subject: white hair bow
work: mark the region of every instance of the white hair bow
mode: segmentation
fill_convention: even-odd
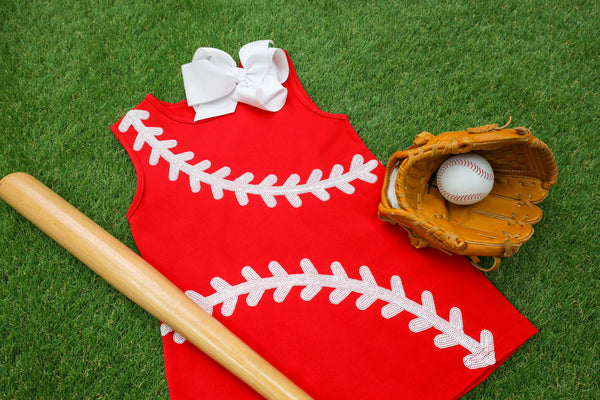
[[[282,49],[269,47],[273,42],[269,40],[263,40],[248,43],[240,49],[239,54],[242,68],[237,68],[236,63],[230,55],[220,50],[213,48],[200,48],[195,52],[192,63],[182,65],[182,71],[187,102],[196,112],[194,121],[235,112],[238,101],[261,109],[273,112],[279,111],[284,105],[287,97],[287,89],[281,85],[287,80],[289,73],[289,68],[286,55]]]

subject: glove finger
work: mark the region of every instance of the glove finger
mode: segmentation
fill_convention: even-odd
[[[460,232],[472,254],[485,255],[495,255],[502,254],[507,246],[507,241],[516,249],[533,235],[533,229],[531,224],[524,221],[512,213],[508,216],[499,214],[497,210],[493,208],[489,211],[485,208],[477,207],[482,203],[497,206],[497,199],[504,201],[508,200],[491,195],[475,205],[468,207],[449,204],[448,209],[448,215],[450,220]],[[515,200],[510,200],[513,208]],[[494,248],[501,252],[494,253]]]
[[[472,205],[472,211],[475,213],[497,219],[516,222],[517,223],[522,222],[532,224],[537,223],[542,217],[542,210],[537,206],[531,202],[512,198],[495,193],[490,193],[488,196],[479,202]]]
[[[495,182],[493,187],[491,193],[504,197],[517,200],[528,204],[541,202],[547,195],[548,191],[541,187],[542,183],[539,179],[521,176],[511,176],[499,174],[496,174],[495,178]]]

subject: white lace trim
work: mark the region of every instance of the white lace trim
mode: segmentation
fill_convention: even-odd
[[[210,160],[204,160],[192,165],[187,162],[191,160],[196,156],[193,152],[187,151],[176,154],[170,150],[178,145],[176,140],[165,140],[161,141],[155,138],[163,133],[163,129],[159,127],[146,127],[142,121],[149,118],[150,114],[145,110],[136,109],[128,112],[119,125],[119,131],[126,132],[132,125],[137,132],[137,136],[133,145],[134,151],[140,151],[146,143],[152,148],[149,159],[149,165],[156,165],[161,157],[169,163],[169,180],[176,181],[179,177],[179,173],[183,172],[189,176],[189,182],[192,192],[196,193],[200,191],[202,182],[209,185],[215,200],[223,198],[225,190],[234,192],[238,202],[242,207],[249,203],[248,194],[259,195],[268,207],[275,207],[277,203],[276,196],[284,196],[293,207],[299,207],[303,204],[300,195],[311,193],[320,200],[325,201],[331,199],[327,189],[336,188],[349,195],[354,193],[355,189],[350,183],[357,179],[373,184],[379,179],[372,172],[378,165],[378,161],[374,159],[365,163],[364,159],[359,153],[353,156],[348,173],[344,171],[343,165],[337,164],[333,166],[328,178],[323,179],[323,171],[314,168],[305,184],[299,184],[301,179],[299,175],[291,174],[281,186],[274,186],[278,179],[277,175],[271,174],[267,176],[259,183],[251,183],[255,176],[250,172],[246,172],[234,180],[226,179],[231,173],[231,169],[225,166],[212,173],[205,172],[211,165]]]
[[[258,304],[266,290],[275,289],[273,296],[274,300],[279,303],[283,302],[293,287],[298,286],[304,287],[300,295],[303,300],[310,301],[325,287],[334,289],[329,295],[329,301],[333,304],[340,304],[352,291],[361,295],[356,301],[356,307],[360,310],[365,310],[378,300],[388,303],[381,308],[381,314],[386,320],[406,311],[415,316],[408,325],[410,332],[417,333],[433,328],[441,332],[434,339],[435,346],[441,349],[459,345],[471,353],[463,358],[464,365],[470,369],[484,368],[496,363],[495,356],[493,334],[487,330],[481,330],[479,342],[464,333],[461,309],[456,307],[450,308],[448,321],[437,314],[432,292],[423,291],[421,295],[421,304],[406,297],[401,280],[398,276],[391,277],[391,290],[378,286],[368,266],[359,267],[360,280],[352,279],[348,277],[342,265],[336,261],[330,265],[333,275],[319,274],[310,260],[305,258],[300,263],[303,273],[297,274],[288,274],[278,262],[272,261],[268,267],[273,277],[262,278],[249,266],[243,267],[241,274],[247,281],[236,285],[231,285],[220,277],[213,278],[210,283],[217,292],[206,297],[192,290],[185,291],[186,295],[212,316],[215,305],[222,304],[221,310],[222,316],[231,316],[236,308],[239,296],[246,295],[246,304],[252,307]],[[164,337],[174,330],[162,322],[161,333]],[[186,342],[184,337],[175,331],[172,339],[177,343]]]

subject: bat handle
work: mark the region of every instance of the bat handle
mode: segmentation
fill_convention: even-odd
[[[164,322],[209,356],[267,399],[280,400],[307,400],[311,398],[284,375],[254,351],[218,321],[187,297],[184,293],[146,261],[42,183],[29,174],[17,172],[8,175],[0,181],[0,197],[26,218],[52,238],[118,290],[158,319]]]

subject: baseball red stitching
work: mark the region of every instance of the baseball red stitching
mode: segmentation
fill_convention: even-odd
[[[439,174],[443,175],[446,169],[452,166],[465,166],[472,170],[475,173],[484,179],[484,180],[491,181],[494,179],[492,174],[482,168],[473,162],[468,160],[460,159],[453,159],[455,160],[450,160],[450,162],[446,164],[440,169]]]
[[[487,196],[487,193],[473,193],[459,196],[453,195],[449,193],[443,188],[440,188],[440,193],[446,198],[452,201],[467,201],[476,200],[478,201],[482,199]]]
[[[454,159],[443,165],[438,172],[438,175],[443,177],[446,170],[447,169],[454,166],[464,166],[468,168],[473,172],[487,181],[493,181],[493,175],[479,166],[475,163],[469,160],[459,159]],[[441,194],[450,201],[457,202],[471,201],[475,200],[478,201],[486,197],[488,193],[474,193],[458,196],[448,193],[443,187],[439,189]]]

